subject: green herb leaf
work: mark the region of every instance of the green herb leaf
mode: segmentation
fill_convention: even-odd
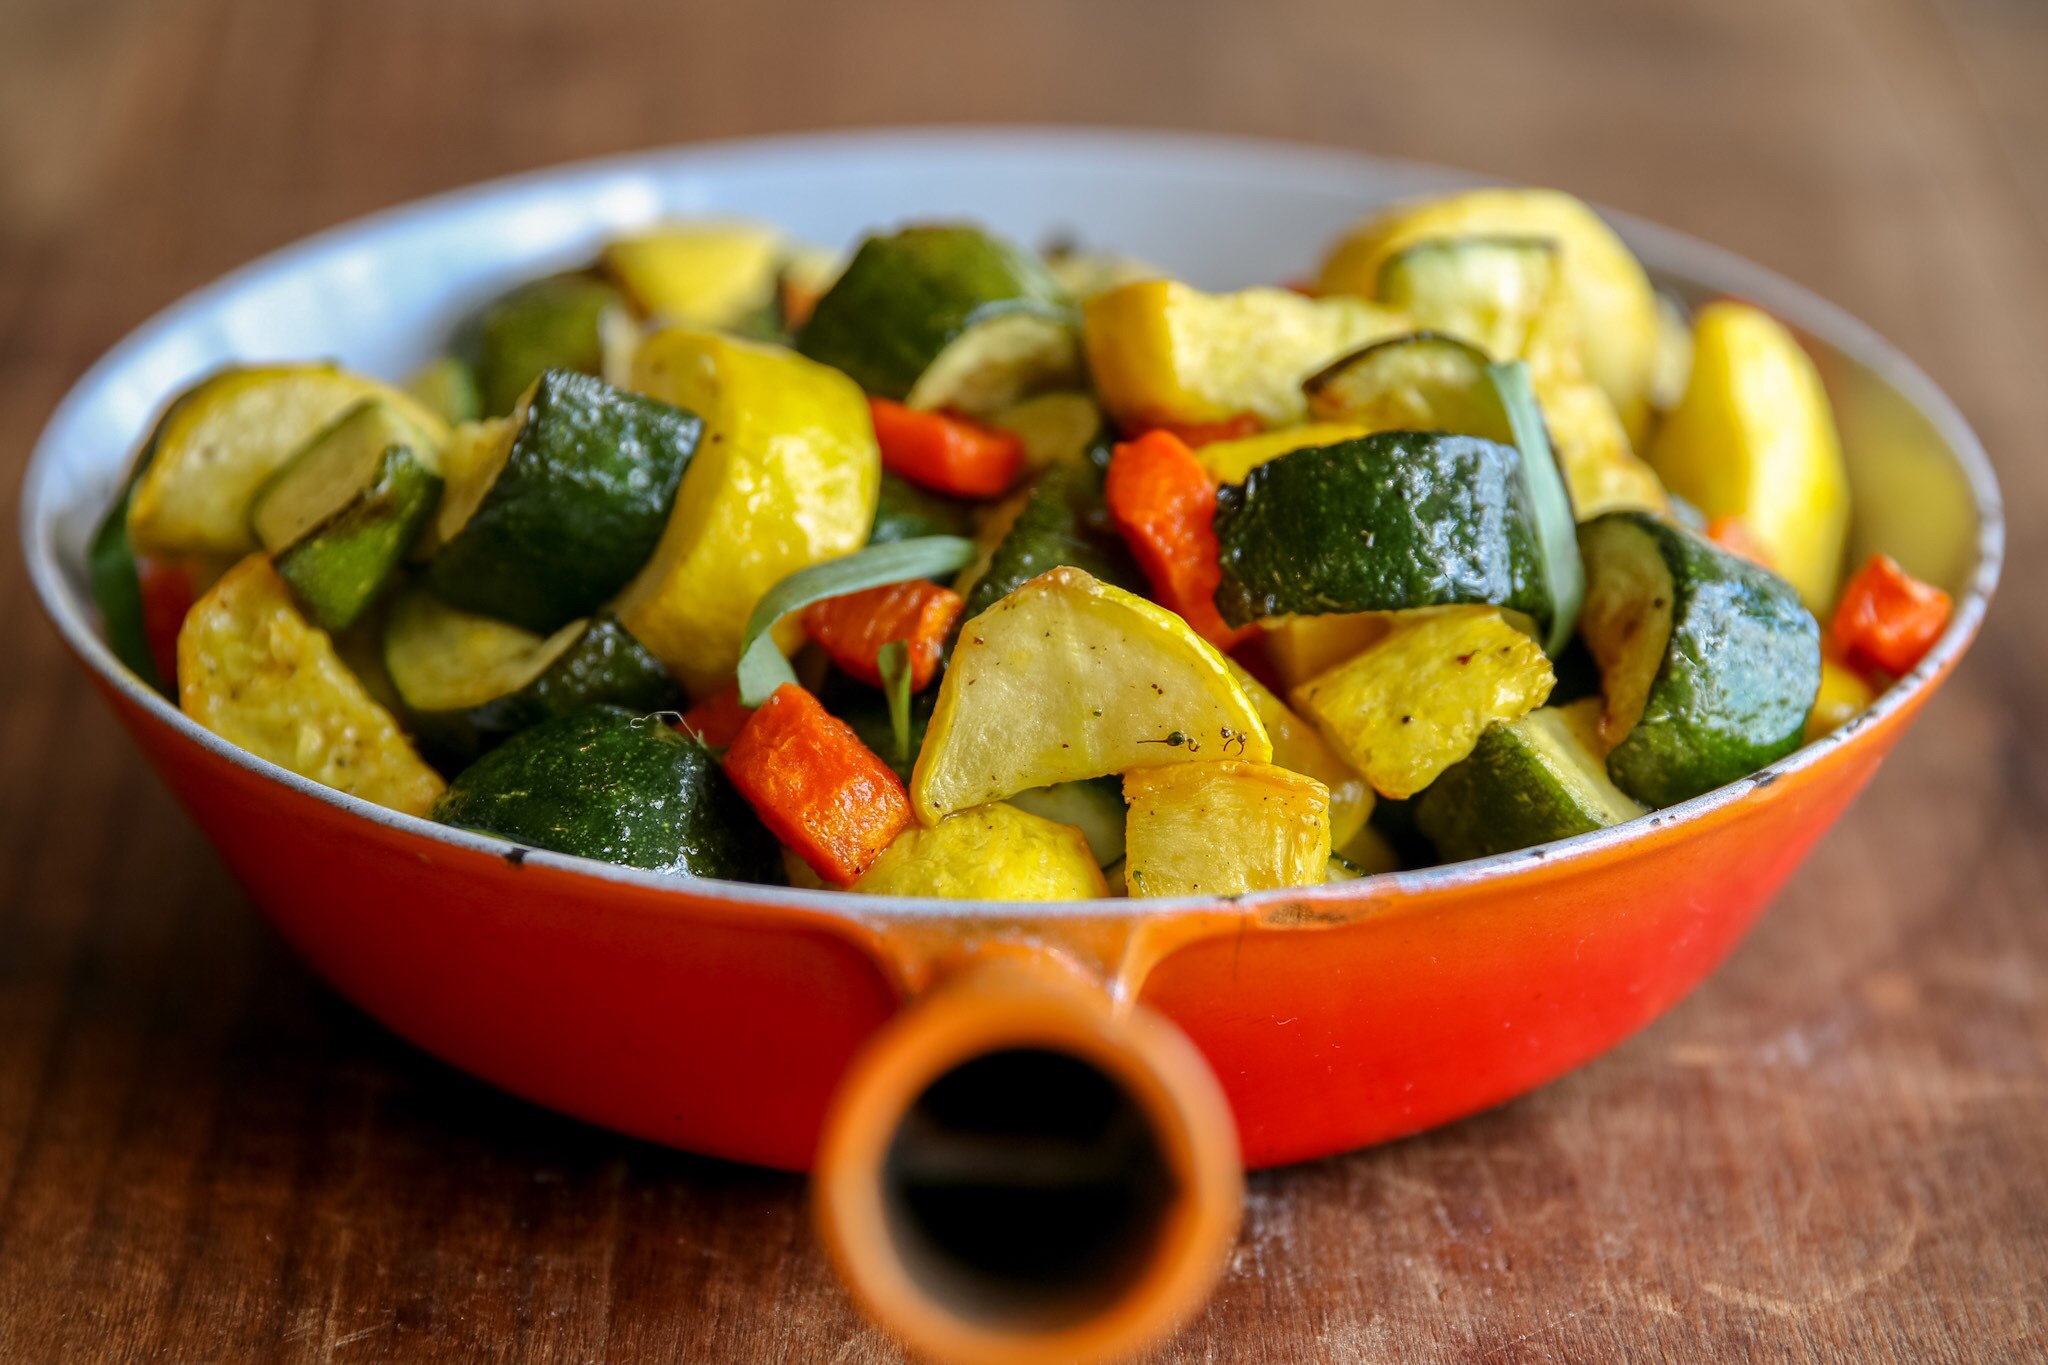
[[[973,542],[957,536],[930,536],[867,548],[855,554],[802,569],[781,581],[762,598],[751,615],[742,639],[737,679],[742,704],[751,708],[763,705],[779,686],[797,679],[771,636],[772,627],[785,616],[821,600],[892,583],[949,574],[965,566],[976,554]]]
[[[1489,364],[1487,374],[1508,420],[1534,506],[1543,554],[1546,585],[1555,610],[1544,649],[1555,659],[1570,642],[1585,595],[1585,573],[1578,549],[1575,516],[1524,361]]]
[[[885,644],[877,652],[877,664],[887,702],[895,746],[895,756],[898,765],[911,763],[911,723],[912,673],[907,642],[896,639]]]

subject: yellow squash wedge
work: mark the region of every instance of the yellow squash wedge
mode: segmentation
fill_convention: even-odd
[[[1647,455],[1666,485],[1709,517],[1739,516],[1775,571],[1794,585],[1811,610],[1821,615],[1835,598],[1848,521],[1849,489],[1831,408],[1816,367],[1788,330],[1767,314],[1747,304],[1722,300],[1701,308],[1695,321],[1693,366],[1684,396],[1662,425]]]
[[[706,426],[695,456],[684,475],[665,534],[645,568],[623,592],[613,608],[627,627],[699,698],[730,681],[749,614],[765,591],[794,571],[860,549],[874,515],[880,479],[879,457],[865,398],[850,378],[786,349],[709,332],[669,329],[648,337],[635,359],[633,388],[701,416]]]
[[[1357,656],[1388,633],[1394,618],[1388,611],[1276,617],[1261,620],[1267,654],[1283,684],[1290,690],[1333,667]]]
[[[1340,847],[1353,838],[1369,819],[1374,805],[1374,793],[1361,776],[1325,742],[1312,723],[1295,713],[1276,695],[1233,661],[1231,672],[1259,712],[1271,742],[1274,765],[1318,780],[1326,789],[1332,843]]]
[[[1128,896],[1237,895],[1255,891],[1320,884],[1327,879],[1332,848],[1327,792],[1319,781],[1283,767],[1252,762],[1225,760],[1140,768],[1124,775],[1124,791],[1128,805],[1125,875]]]
[[[1407,330],[1398,315],[1358,297],[1311,299],[1284,289],[1256,288],[1213,296],[1176,281],[1150,280],[1119,286],[1089,298],[1084,305],[1084,340],[1089,365],[1105,408],[1124,428],[1219,423],[1250,414],[1270,428],[1301,422],[1306,409],[1300,381],[1346,351]]]
[[[324,363],[228,370],[203,381],[184,398],[161,427],[154,454],[134,490],[128,512],[128,533],[136,554],[164,558],[199,556],[228,561],[259,548],[248,516],[256,493],[306,442],[352,406],[366,399],[382,399],[438,446],[449,435],[446,423],[411,396],[389,385]]]
[[[602,265],[644,315],[677,325],[707,328],[728,327],[771,300],[780,268],[782,234],[777,228],[756,222],[702,220],[664,224],[611,241],[603,252]]]
[[[404,813],[425,815],[444,788],[440,777],[418,757],[391,714],[376,702],[339,657],[330,638],[301,616],[266,556],[249,555],[220,579],[189,613],[177,638],[180,709],[199,723],[240,748],[314,781]]]
[[[1562,282],[1575,319],[1579,350],[1587,373],[1610,396],[1632,438],[1639,440],[1647,428],[1650,394],[1658,353],[1657,302],[1647,274],[1612,229],[1581,201],[1554,190],[1488,188],[1392,206],[1361,223],[1335,246],[1320,271],[1319,288],[1323,293],[1377,297],[1385,261],[1412,245],[1429,240],[1463,236],[1543,237],[1559,244]]]
[[[1371,433],[1372,428],[1361,424],[1342,422],[1310,422],[1245,437],[1209,442],[1195,451],[1203,465],[1221,483],[1240,483],[1254,468],[1291,451],[1332,444]]]
[[[1655,472],[1633,450],[1626,429],[1607,394],[1588,380],[1553,379],[1536,383],[1537,395],[1577,520],[1587,521],[1609,510],[1644,510],[1661,513],[1669,510],[1669,497]]]
[[[1110,893],[1087,840],[1077,828],[1034,815],[1004,803],[993,803],[952,814],[933,826],[912,825],[897,836],[850,889],[856,893],[1013,901],[1045,901],[1102,898]]]
[[[1170,612],[1069,566],[1035,577],[965,624],[939,692],[911,782],[912,805],[925,823],[1032,788],[1114,774],[1153,764],[1226,757],[1269,762],[1272,748],[1263,721],[1222,655]]]
[[[1835,731],[1875,701],[1876,691],[1864,677],[1840,661],[1823,654],[1820,686],[1804,732],[1804,741],[1810,743]]]
[[[1293,689],[1295,707],[1315,721],[1331,745],[1383,796],[1400,799],[1421,791],[1444,770],[1469,755],[1484,729],[1495,722],[1515,719],[1542,704],[1555,682],[1551,666],[1539,645],[1509,621],[1498,607],[1458,607],[1400,612],[1388,634],[1360,654]]]

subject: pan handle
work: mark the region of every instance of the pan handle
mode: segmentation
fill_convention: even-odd
[[[1133,1352],[1182,1324],[1206,1300],[1234,1239],[1242,1207],[1243,1177],[1234,1123],[1221,1089],[1201,1054],[1173,1024],[1142,1006],[1114,1003],[1104,987],[1046,948],[1012,944],[986,948],[941,978],[866,1044],[839,1087],[826,1120],[812,1188],[821,1237],[843,1281],[869,1316],[920,1354],[948,1361],[996,1363],[1114,1359]]]

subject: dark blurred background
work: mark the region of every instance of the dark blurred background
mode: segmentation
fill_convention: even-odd
[[[2006,590],[1978,652],[1726,970],[1643,1038],[1529,1099],[1425,1138],[1254,1179],[1247,1234],[1214,1305],[1162,1360],[2039,1359],[2048,1341],[2048,1167],[2038,1125],[2048,1099],[2043,756],[2039,518],[2048,273],[2048,6],[2037,0],[1513,0],[1388,4],[1341,0],[780,0],[712,5],[669,0],[0,0],[0,511],[13,518],[21,464],[51,406],[97,353],[174,297],[256,254],[354,215],[488,176],[650,145],[804,128],[935,121],[1135,124],[1313,140],[1554,185],[1714,240],[1834,298],[1897,342],[1958,399],[1998,461],[2017,526]],[[0,1360],[892,1360],[890,1345],[859,1324],[809,1241],[801,1182],[631,1144],[505,1099],[422,1058],[322,990],[273,939],[81,684],[8,554],[0,574],[0,1258]]]

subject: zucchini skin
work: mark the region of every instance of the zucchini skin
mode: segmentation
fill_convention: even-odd
[[[1673,587],[1672,629],[1640,720],[1608,754],[1608,773],[1623,791],[1654,808],[1676,804],[1746,776],[1798,749],[1821,678],[1820,627],[1791,584],[1774,574],[1651,514],[1620,510],[1603,515],[1580,530],[1590,578],[1599,576],[1603,558],[1628,543],[1602,528],[1628,526],[1645,534],[1669,571]]]
[[[169,402],[135,460],[120,493],[97,528],[87,552],[88,581],[101,616],[107,644],[119,660],[147,684],[175,702],[177,695],[176,680],[161,677],[148,639],[138,564],[128,532],[129,508],[135,491],[173,418],[203,385],[203,379]]]
[[[1026,504],[995,549],[986,568],[970,589],[960,620],[969,621],[1026,582],[1056,567],[1076,567],[1107,583],[1133,591],[1142,591],[1145,580],[1120,537],[1107,524],[1103,501],[1103,475],[1090,465],[1062,464],[1049,467],[1035,485]]]
[[[840,277],[820,299],[797,339],[800,353],[847,373],[869,394],[902,402],[940,353],[969,329],[1007,314],[1026,313],[1073,321],[1073,307],[1055,278],[1035,256],[970,224],[933,224],[905,228],[893,234],[865,239]]]
[[[1243,483],[1221,487],[1215,520],[1223,576],[1214,598],[1226,622],[1236,627],[1264,617],[1400,610],[1439,605],[1496,604],[1524,612],[1543,629],[1551,618],[1532,506],[1516,450],[1480,438],[1397,430],[1291,451],[1253,469]]]
[[[682,689],[663,664],[609,612],[599,614],[570,646],[527,685],[479,705],[458,710],[424,711],[407,708],[407,716],[421,745],[439,763],[458,768],[513,735],[547,721],[595,704],[615,705],[639,714],[679,710],[688,703]]]
[[[1469,757],[1447,770],[1415,800],[1416,825],[1447,861],[1465,860],[1532,847],[1591,832],[1642,812],[1603,808],[1560,777],[1528,734],[1529,716],[1518,722],[1489,727]],[[1571,762],[1590,774],[1601,773],[1599,756],[1574,743]]]
[[[589,273],[572,271],[522,283],[484,305],[459,328],[453,349],[470,365],[482,416],[500,416],[511,412],[526,389],[546,370],[563,369],[594,375],[602,372],[603,352],[600,319],[608,309],[625,307],[624,297],[609,283]]]
[[[892,473],[883,470],[880,480],[876,510],[867,544],[878,545],[935,535],[972,536],[972,518],[967,506],[959,501],[921,489]]]
[[[442,480],[402,446],[386,451],[373,482],[332,516],[274,556],[275,567],[309,617],[330,634],[346,630],[364,615],[390,580],[433,515],[442,490]]]
[[[758,881],[779,879],[780,847],[725,777],[711,752],[661,719],[610,706],[590,706],[553,718],[514,737],[460,774],[433,808],[432,819],[536,847],[645,869],[687,875]]]
[[[661,539],[684,471],[696,451],[704,426],[699,418],[668,404],[613,388],[597,379],[565,370],[549,370],[537,383],[505,464],[472,516],[427,565],[424,582],[447,603],[545,633],[597,609],[637,574]]]

